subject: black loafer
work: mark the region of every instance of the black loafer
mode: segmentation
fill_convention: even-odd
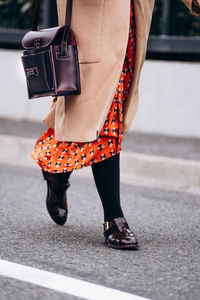
[[[113,219],[111,222],[104,222],[103,225],[104,235],[106,244],[111,248],[120,249],[129,249],[136,250],[139,248],[137,239],[134,233],[131,231],[125,218],[121,217]]]
[[[65,184],[59,182],[57,178],[56,179],[56,174],[49,173],[42,170],[43,176],[44,178],[47,182],[47,189],[46,206],[49,214],[54,222],[59,225],[64,225],[67,219],[68,212],[68,208],[66,192],[70,185],[69,182]]]

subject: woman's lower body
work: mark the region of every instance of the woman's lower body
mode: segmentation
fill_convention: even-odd
[[[53,129],[49,128],[37,142],[34,150],[31,156],[42,169],[44,178],[47,182],[48,190],[46,203],[48,211],[54,221],[58,224],[62,225],[66,222],[68,212],[66,195],[66,191],[69,186],[69,177],[73,171],[91,165],[94,178],[104,211],[104,235],[109,247],[118,248],[128,248],[137,249],[138,246],[136,237],[130,230],[121,208],[120,199],[120,157],[121,145],[123,137],[123,109],[133,78],[135,55],[135,30],[133,4],[131,2],[131,11],[129,36],[126,53],[122,70],[117,88],[108,114],[103,127],[97,140],[88,143],[72,142],[60,142],[55,140],[55,134]]]

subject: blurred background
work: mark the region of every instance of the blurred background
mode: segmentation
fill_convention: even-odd
[[[199,87],[200,69],[200,18],[192,15],[185,5],[179,0],[156,0],[148,44],[147,59],[143,69],[140,88],[140,99],[139,112],[133,125],[131,130],[146,133],[181,136],[185,136],[200,137],[200,120],[199,116],[200,108],[200,91]],[[24,75],[20,58],[22,54],[21,42],[22,38],[26,31],[30,30],[32,14],[32,5],[34,1],[30,0],[0,0],[0,71],[1,91],[2,99],[0,103],[0,118],[26,119],[36,121],[40,121],[48,111],[51,102],[51,98],[33,100],[28,101]],[[43,0],[40,17],[40,28],[57,26],[57,19],[56,0]]]

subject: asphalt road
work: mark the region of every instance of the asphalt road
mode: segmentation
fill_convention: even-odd
[[[39,170],[4,165],[0,165],[0,190],[1,206],[0,229],[0,259],[18,263],[73,277],[124,291],[152,299],[181,299],[200,300],[200,200],[200,196],[121,184],[122,205],[130,226],[135,232],[138,238],[140,246],[140,251],[125,251],[108,249],[104,243],[102,231],[103,213],[100,201],[95,187],[92,178],[72,175],[71,184],[68,195],[69,201],[69,215],[67,223],[63,228],[52,222],[46,211],[45,204],[46,187]],[[79,299],[71,296],[8,278],[0,277],[0,299]]]

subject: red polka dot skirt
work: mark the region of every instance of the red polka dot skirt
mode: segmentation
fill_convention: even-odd
[[[121,151],[121,146],[123,137],[122,133],[123,129],[123,106],[128,95],[131,84],[132,84],[135,58],[135,29],[133,5],[131,2],[131,10],[130,23],[129,36],[125,58],[123,67],[115,94],[108,114],[103,127],[97,140],[90,142],[83,143],[79,142],[62,142],[55,140],[55,135],[54,130],[50,128],[40,137],[36,143],[35,148],[31,154],[32,157],[39,166],[46,172],[57,173],[67,172],[79,169],[97,163],[118,153]]]

